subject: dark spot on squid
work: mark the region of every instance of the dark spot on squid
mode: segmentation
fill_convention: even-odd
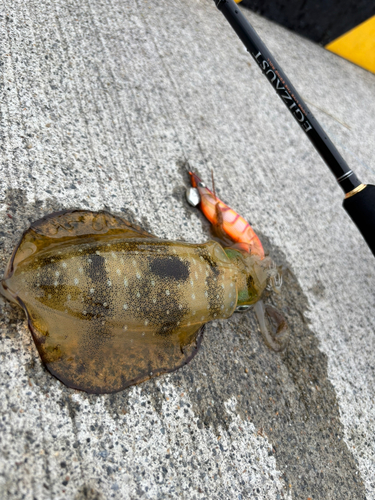
[[[85,269],[87,276],[91,278],[92,282],[95,283],[101,282],[103,283],[108,279],[106,270],[105,265],[105,258],[99,255],[92,253],[89,257],[86,262]]]
[[[247,279],[247,285],[249,298],[257,295],[257,291],[255,287],[255,283],[253,278],[250,274]]]
[[[85,296],[84,304],[85,314],[81,313],[81,317],[87,321],[88,333],[82,337],[82,344],[91,349],[97,350],[105,343],[109,341],[112,337],[111,332],[102,324],[106,317],[112,317],[113,310],[111,297],[106,286],[108,275],[105,265],[105,258],[95,253],[91,253],[88,257],[84,266],[85,274],[91,278],[95,291],[93,295],[89,294]]]
[[[254,286],[254,280],[252,276],[250,274],[247,279],[247,287],[249,288],[253,288]]]
[[[129,290],[139,290],[139,299],[134,293],[128,301],[131,305],[131,309],[134,317],[143,321],[147,320],[149,324],[157,328],[156,335],[167,336],[179,328],[180,323],[189,310],[188,306],[184,301],[183,296],[177,287],[177,283],[175,278],[170,276],[165,276],[161,279],[155,280],[155,286],[151,285],[150,275],[140,279],[129,279]],[[158,258],[154,260],[170,260],[167,258]],[[170,294],[165,294],[167,289]]]
[[[160,257],[152,259],[150,266],[150,271],[161,278],[172,279],[179,281],[185,281],[189,278],[190,272],[190,266],[188,262],[185,262],[175,256],[170,256],[168,257]]]
[[[219,269],[215,267],[210,269],[209,276],[205,279],[207,294],[208,292],[208,301],[210,313],[213,317],[214,313],[219,314],[220,312],[220,307],[224,300],[224,292],[223,288],[219,284],[219,279],[220,273]]]
[[[202,251],[201,253],[200,251],[200,255],[203,259],[205,261],[209,264],[211,268],[216,268],[217,266],[217,264],[206,251]]]
[[[84,333],[81,341],[81,345],[84,349],[89,351],[94,356],[98,350],[103,347],[104,344],[111,342],[114,336],[110,329],[103,327],[102,323],[102,319],[98,319],[94,318],[89,325],[88,331]]]

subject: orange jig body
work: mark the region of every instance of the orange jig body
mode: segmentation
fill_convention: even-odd
[[[236,247],[249,253],[257,255],[262,259],[264,258],[264,249],[256,233],[245,219],[224,203],[204,185],[198,176],[192,172],[189,172],[192,186],[198,190],[200,197],[200,207],[205,216],[211,223],[216,230],[223,232],[228,235],[230,239],[236,243]]]

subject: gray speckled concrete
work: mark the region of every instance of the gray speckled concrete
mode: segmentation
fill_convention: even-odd
[[[15,500],[176,498],[195,499],[375,499],[374,469],[375,465],[374,258],[341,207],[342,195],[333,178],[210,0],[164,0],[160,2],[126,0],[4,0],[0,11],[1,83],[0,249],[3,269],[14,245],[30,222],[52,211],[75,207],[110,210],[137,221],[160,237],[200,242],[208,238],[208,225],[198,211],[187,206],[183,194],[188,181],[184,163],[188,160],[208,182],[213,167],[218,194],[252,222],[272,256],[285,269],[283,294],[266,298],[283,310],[292,329],[289,350],[279,355],[266,349],[252,312],[208,325],[201,350],[188,367],[111,396],[93,396],[67,389],[43,368],[21,312],[1,300],[0,498]],[[248,17],[361,179],[375,184],[375,76],[273,24],[246,11]]]

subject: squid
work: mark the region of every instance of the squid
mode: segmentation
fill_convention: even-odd
[[[265,319],[267,310],[259,300],[267,286],[278,287],[278,273],[271,259],[265,255],[260,241],[250,226],[206,188],[197,176],[191,172],[192,187],[199,195],[202,210],[225,241],[213,241],[197,244],[161,239],[120,217],[104,211],[66,210],[48,215],[34,222],[24,233],[12,254],[0,284],[0,293],[25,311],[28,326],[42,361],[49,372],[68,387],[95,394],[112,393],[184,366],[195,356],[202,341],[204,325],[212,320],[227,319],[236,311],[255,305],[262,331],[271,348],[282,349],[285,343],[285,320],[272,315],[277,324],[276,338],[269,335]]]

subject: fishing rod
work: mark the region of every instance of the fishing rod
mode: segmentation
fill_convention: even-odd
[[[350,168],[331,141],[281,68],[246,18],[241,12],[234,0],[214,0],[217,7],[223,14],[245,46],[277,93],[330,169],[345,194],[343,206],[361,233],[372,252],[375,256],[375,186],[361,183],[354,172]]]

